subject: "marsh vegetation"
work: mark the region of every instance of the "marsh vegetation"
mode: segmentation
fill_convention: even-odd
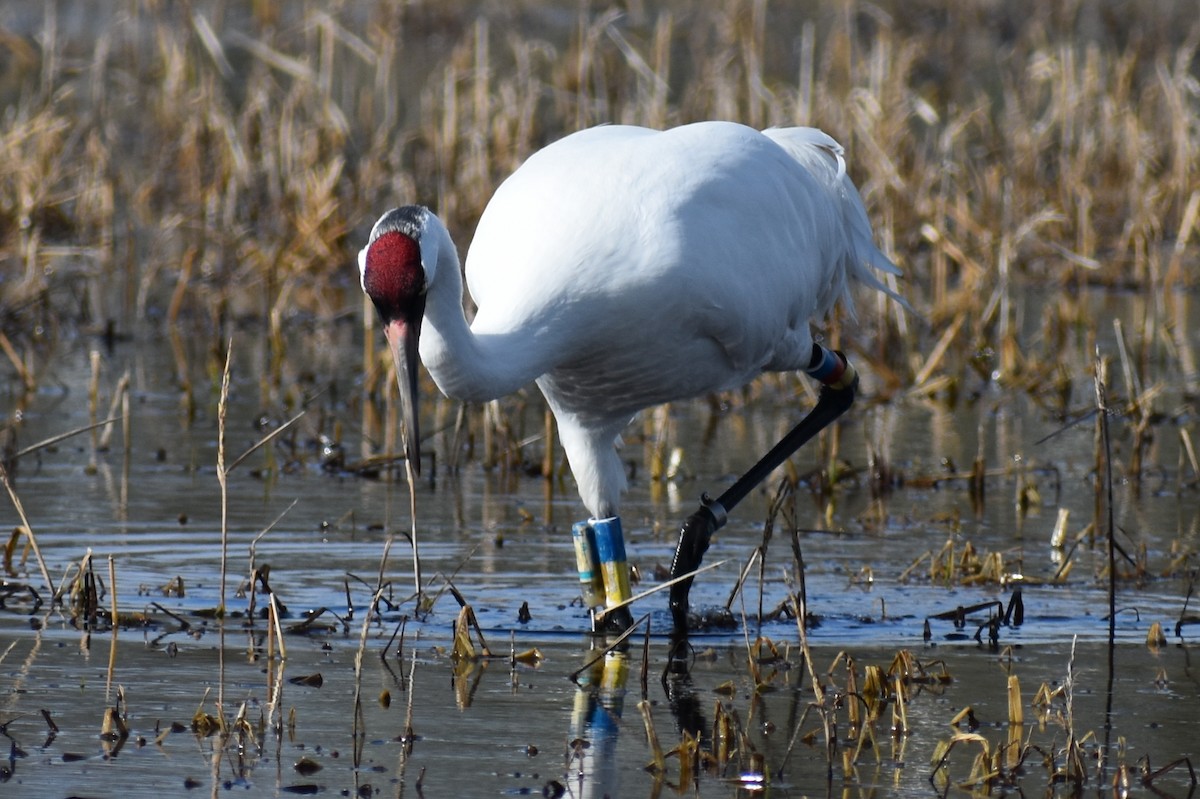
[[[1102,789],[1146,783],[1163,792],[1189,792],[1199,686],[1192,663],[1200,481],[1196,450],[1200,330],[1200,25],[1189,2],[624,2],[166,3],[128,0],[103,4],[11,2],[0,8],[0,427],[6,543],[0,613],[0,734],[12,744],[0,778],[25,793],[252,789],[258,793],[582,792],[581,772],[620,794],[804,795],[842,786],[898,791]],[[659,684],[664,651],[656,635],[588,665],[587,616],[575,603],[568,526],[581,511],[536,389],[485,406],[430,405],[431,478],[414,486],[414,518],[400,460],[390,365],[358,287],[354,256],[381,210],[412,201],[435,207],[463,247],[495,186],[534,150],[570,131],[607,121],[663,127],[707,118],[820,127],[841,141],[883,248],[905,272],[896,286],[918,312],[873,299],[824,326],[825,338],[856,356],[865,389],[853,412],[745,505],[709,557],[730,562],[698,582],[694,597],[734,623],[701,636],[689,684]],[[814,395],[799,376],[767,377],[743,391],[647,413],[626,435],[634,557],[642,589],[659,582],[682,514],[776,439]],[[665,599],[644,601],[655,634]],[[413,529],[421,540],[419,575],[410,556]]]

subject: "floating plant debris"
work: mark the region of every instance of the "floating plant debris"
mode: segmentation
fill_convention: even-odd
[[[288,682],[294,685],[298,685],[308,687],[320,688],[324,683],[324,679],[321,673],[317,672],[312,674],[293,677],[289,678]]]

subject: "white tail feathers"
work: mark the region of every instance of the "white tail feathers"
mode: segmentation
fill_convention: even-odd
[[[846,171],[843,147],[834,139],[819,129],[802,127],[765,129],[763,134],[774,141],[813,175],[828,180],[830,190],[839,198],[848,252],[844,268],[852,279],[882,291],[910,310],[909,304],[880,280],[874,270],[896,275],[902,274],[892,261],[876,246],[870,224],[859,193]],[[853,303],[847,291],[843,295],[849,309],[853,314]]]
[[[794,127],[790,128],[769,128],[762,133],[774,141],[800,162],[809,167],[811,155],[818,154],[821,149],[836,162],[836,178],[841,179],[845,174],[844,148],[833,138],[819,129],[804,127]],[[814,147],[819,149],[818,153],[813,152]]]

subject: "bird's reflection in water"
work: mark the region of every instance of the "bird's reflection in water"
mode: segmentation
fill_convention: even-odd
[[[598,659],[576,678],[580,689],[576,693],[572,719],[572,757],[571,770],[576,777],[571,795],[591,799],[620,796],[619,771],[616,756],[617,743],[624,705],[629,667],[629,656],[625,651],[613,650]],[[588,657],[593,658],[596,654],[589,652]]]
[[[620,796],[620,771],[616,755],[627,690],[630,657],[625,649],[609,650],[603,657],[597,657],[595,648],[587,653],[587,660],[594,660],[575,678],[580,689],[576,692],[572,717],[572,731],[570,772],[574,778],[568,795],[590,799]],[[672,660],[661,680],[678,733],[688,733],[697,741],[706,737],[706,724],[686,661]]]
[[[695,690],[688,664],[679,660],[671,659],[662,678],[662,683],[677,730],[680,734],[687,733],[697,740],[703,739],[707,730],[699,699]]]

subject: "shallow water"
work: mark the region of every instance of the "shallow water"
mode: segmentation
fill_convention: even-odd
[[[19,457],[13,481],[49,576],[18,537],[0,592],[0,737],[0,796],[326,795],[569,796],[934,795],[970,778],[972,760],[1019,734],[1029,746],[1020,769],[1008,760],[992,791],[1052,792],[1063,780],[1068,738],[1081,740],[1087,787],[1103,790],[1120,764],[1152,771],[1198,751],[1200,682],[1193,662],[1196,606],[1188,601],[1200,544],[1198,481],[1180,442],[1195,430],[1195,400],[1180,397],[1175,340],[1161,334],[1133,356],[1148,385],[1162,387],[1141,481],[1127,478],[1132,419],[1113,414],[1116,536],[1123,550],[1111,643],[1104,537],[1083,535],[1097,516],[1095,423],[1065,424],[1092,409],[1091,346],[1110,360],[1113,395],[1136,393],[1121,371],[1113,319],[1127,320],[1128,344],[1143,325],[1196,340],[1200,317],[1192,294],[1141,297],[1072,284],[1002,287],[1032,369],[1055,370],[1045,352],[1061,336],[1063,373],[1074,381],[1060,410],[1036,403],[986,346],[940,390],[899,394],[862,359],[863,397],[840,425],[839,456],[850,476],[824,497],[815,488],[829,436],[798,455],[795,518],[778,518],[762,571],[755,565],[738,593],[738,572],[762,540],[779,477],[741,504],[714,542],[691,600],[706,611],[728,605],[735,627],[696,633],[689,680],[667,679],[666,594],[638,601],[651,633],[604,657],[579,604],[569,528],[583,513],[568,474],[551,482],[529,474],[543,452],[541,404],[532,390],[495,406],[512,433],[492,433],[472,408],[458,437],[454,402],[427,404],[427,474],[415,488],[422,588],[433,605],[417,608],[402,469],[351,468],[388,447],[387,407],[364,392],[361,300],[350,264],[317,289],[301,281],[280,353],[259,326],[233,320],[264,315],[264,276],[230,289],[249,267],[230,240],[204,243],[218,253],[193,276],[175,342],[163,339],[168,296],[149,297],[146,328],[125,329],[157,268],[164,295],[191,235],[151,200],[162,221],[112,227],[120,242],[104,266],[70,242],[44,262],[57,291],[44,307],[16,309],[23,355],[36,362],[39,388],[27,397],[13,379],[0,384],[0,431],[16,451],[104,417],[122,373],[130,374],[129,449],[117,424],[105,449],[89,431]],[[641,591],[660,583],[680,525],[703,491],[717,492],[782,435],[813,398],[802,380],[780,377],[741,394],[673,406],[661,434],[638,421],[625,436],[632,483],[622,512]],[[53,17],[66,83],[54,98],[82,102],[106,84],[95,74],[111,44],[130,63],[167,45],[139,15],[188,31],[191,5],[7,3],[0,12],[6,33],[39,42]],[[441,16],[475,17],[472,4],[409,4],[420,16],[386,85],[405,93],[391,113],[424,115],[422,81],[458,49]],[[890,666],[907,652],[933,677],[906,686],[907,729],[893,737],[891,707],[870,728],[872,745],[859,752],[850,710],[866,703],[865,668]],[[306,415],[229,475],[227,583],[222,591],[222,500],[216,473],[220,356],[232,329],[228,463],[303,407]],[[579,30],[579,4],[487,4],[499,21],[563,47]],[[812,663],[831,700],[837,751],[829,755],[796,622],[782,614],[796,591],[791,524],[803,553]],[[494,658],[457,665],[450,653],[458,610],[449,582],[471,606]],[[350,110],[380,78],[371,63],[351,54],[328,89],[335,104]],[[145,114],[136,71],[110,67],[117,95],[92,98],[125,114]],[[269,633],[251,570],[265,565],[282,614],[286,659]],[[99,590],[96,613],[49,596],[75,580],[89,552]],[[971,555],[995,563],[1002,578],[932,575],[932,562]],[[26,64],[0,86],[6,98],[40,96],[51,70]],[[675,479],[649,480],[646,453],[662,436],[683,458]],[[279,14],[316,47],[315,4],[287,4]],[[766,51],[794,79],[799,19]],[[698,734],[704,769],[689,779],[677,754],[684,732]],[[66,317],[122,320],[113,342],[78,331]],[[235,96],[258,63],[241,44],[227,49],[238,75],[226,88]],[[1017,586],[1024,606],[1022,623],[986,629],[995,607],[1012,608]],[[1185,768],[1152,781],[1167,796],[1190,792]],[[351,4],[337,14],[347,30],[377,36],[358,20],[370,7]],[[984,495],[972,494],[965,478],[978,454],[988,469]],[[824,9],[815,36],[850,19],[844,2]],[[1009,676],[1018,677],[1024,721],[1009,727]],[[667,757],[662,774],[647,770],[655,754],[639,700]],[[107,709],[115,707],[129,735],[102,736]],[[0,500],[0,529],[23,523],[8,497]],[[912,349],[926,357],[942,330],[921,330]],[[218,3],[230,31],[252,7]],[[1066,550],[1050,545],[1060,511],[1068,512]],[[724,717],[736,741],[724,755],[714,731]],[[895,476],[882,491],[868,477],[879,461]],[[100,366],[96,410],[89,410],[92,353]],[[322,434],[345,460],[323,469]],[[204,731],[205,713],[224,716],[226,733]],[[388,587],[377,615],[370,605],[381,572]],[[974,729],[982,738],[961,738],[943,761],[938,746]],[[914,297],[926,255],[912,252]],[[483,466],[493,434],[501,465]],[[969,706],[978,725],[950,723]],[[1051,262],[1030,271],[1062,281]],[[1166,644],[1145,644],[1157,622]],[[812,16],[807,3],[779,13]],[[346,238],[362,242],[368,219]]]
[[[223,627],[205,613],[220,605],[220,496],[216,474],[216,387],[200,392],[194,418],[183,413],[172,353],[155,341],[120,342],[111,352],[84,340],[66,349],[37,396],[23,399],[19,447],[87,424],[90,349],[102,351],[101,407],[125,367],[131,371],[132,448],[124,454],[119,429],[108,451],[94,452],[88,432],[21,458],[14,482],[53,581],[63,580],[90,550],[108,609],[110,558],[122,624],[116,635],[102,621],[89,633],[76,615],[10,594],[0,615],[0,725],[12,743],[4,795],[159,795],[165,792],[362,795],[536,795],[560,784],[573,795],[651,796],[674,789],[680,765],[673,756],[661,781],[644,769],[653,757],[640,712],[643,641],[570,680],[595,653],[576,591],[569,526],[582,513],[568,476],[555,482],[466,460],[450,474],[447,431],[428,441],[440,464],[417,487],[421,576],[436,600],[431,611],[403,624],[403,653],[388,645],[404,617],[416,615],[404,482],[321,469],[316,433],[336,431],[351,463],[362,450],[364,400],[357,394],[359,340],[349,324],[337,323],[290,342],[324,389],[289,436],[253,454],[229,476],[228,620]],[[893,741],[884,723],[877,728],[879,758],[863,753],[849,773],[836,758],[831,785],[922,795],[935,791],[934,747],[954,733],[948,722],[969,704],[992,746],[1007,740],[1007,673],[1020,678],[1028,740],[1049,754],[1067,739],[1061,722],[1040,726],[1031,701],[1039,685],[1062,685],[1074,653],[1073,727],[1091,755],[1107,740],[1108,768],[1146,756],[1155,769],[1194,751],[1200,683],[1191,662],[1195,627],[1174,628],[1184,611],[1187,570],[1171,562],[1198,547],[1200,511],[1178,460],[1176,419],[1163,419],[1144,483],[1116,486],[1116,519],[1124,549],[1145,565],[1140,579],[1121,579],[1115,633],[1112,728],[1106,733],[1108,629],[1103,547],[1079,546],[1067,581],[1050,585],[1064,555],[1049,544],[1059,508],[1069,509],[1068,538],[1078,535],[1094,515],[1094,440],[1090,421],[1037,444],[1062,423],[988,383],[956,407],[910,398],[876,405],[868,374],[865,399],[841,425],[841,459],[858,469],[883,445],[903,482],[876,498],[863,478],[844,482],[825,506],[802,480],[795,513],[805,565],[814,664],[822,674],[845,651],[859,664],[887,667],[900,649],[926,664],[943,661],[952,681],[912,689],[908,734]],[[739,629],[698,634],[691,684],[662,683],[668,647],[665,592],[640,601],[635,616],[650,614],[646,700],[664,750],[680,744],[680,729],[704,730],[701,747],[709,747],[718,701],[745,732],[740,757],[697,778],[699,796],[742,796],[762,789],[750,768],[765,767],[770,793],[787,797],[827,792],[826,754],[812,700],[794,619],[752,620],[789,600],[794,572],[789,537],[775,533],[761,580],[757,566],[730,607]],[[789,425],[794,411],[775,389],[724,411],[702,401],[673,407],[666,435],[683,452],[681,476],[666,484],[645,479],[640,425],[631,426],[625,447],[635,468],[624,515],[630,549],[646,589],[671,558],[676,528],[703,490],[717,490]],[[985,610],[970,611],[960,628],[936,615],[1012,598],[1011,583],[930,580],[929,557],[902,577],[923,553],[939,553],[947,543],[1002,555],[1006,574],[1021,575],[1024,624],[1002,627],[989,646]],[[774,482],[739,506],[705,560],[729,562],[698,579],[691,598],[698,608],[725,606],[742,565],[761,539]],[[246,330],[234,337],[228,460],[261,439],[260,342]],[[247,622],[251,546],[286,614],[284,680],[320,674],[321,685],[283,683],[279,704],[271,706],[265,621]],[[458,605],[445,589],[447,574],[473,609],[496,660],[457,671],[449,654]],[[355,768],[355,659],[389,531],[396,534],[385,569],[392,602],[364,628],[362,752]],[[218,697],[229,720],[243,707],[249,726],[225,743],[191,731],[197,709],[216,714]],[[776,643],[780,662],[762,666],[767,690],[756,691],[745,652],[757,633]],[[973,460],[981,433],[989,475],[981,507],[958,477]],[[512,422],[540,432],[541,408],[529,397],[502,405]],[[132,734],[120,745],[99,737],[106,707],[121,707]],[[1024,791],[1046,787],[1051,777],[1035,753],[1016,782]],[[951,778],[966,780],[978,744],[962,743],[947,760]],[[47,596],[31,554],[14,577]],[[1152,651],[1144,642],[1152,622],[1163,625],[1169,645]],[[1030,482],[1040,493],[1027,512],[1017,510],[1018,487]],[[1187,783],[1182,769],[1159,778],[1155,786],[1179,792]],[[537,648],[538,665],[511,664],[509,654]],[[816,467],[818,447],[795,460],[801,475]],[[456,406],[444,402],[430,417],[453,420]],[[542,444],[531,434],[526,458],[538,460]],[[825,679],[846,688],[845,664]],[[304,757],[321,767],[303,775],[294,766]],[[189,368],[202,375],[203,352],[197,347]],[[10,529],[18,520],[7,503],[2,517]],[[327,609],[306,628],[305,611]],[[411,752],[403,737],[411,705]]]
[[[545,658],[539,667],[510,669],[503,658],[454,681],[446,657],[428,644],[409,641],[403,660],[367,656],[362,677],[364,736],[360,765],[354,768],[352,646],[341,640],[291,638],[285,677],[322,675],[321,687],[285,684],[281,698],[286,718],[281,735],[257,729],[266,693],[263,662],[248,662],[245,634],[226,638],[225,689],[233,710],[243,702],[254,729],[214,757],[215,738],[201,738],[187,729],[206,689],[216,693],[217,638],[182,641],[175,656],[147,646],[137,632],[120,635],[115,682],[123,686],[131,737],[120,746],[99,740],[109,643],[95,639],[91,653],[80,650],[78,635],[47,631],[36,642],[28,635],[8,655],[6,673],[29,667],[14,683],[6,728],[20,752],[7,779],[6,795],[147,796],[236,792],[257,797],[307,792],[350,796],[368,786],[386,795],[537,795],[556,780],[575,795],[654,796],[679,779],[678,763],[670,760],[662,785],[645,768],[652,758],[637,706],[639,657],[635,651],[626,667],[624,689],[595,698],[567,678],[585,663],[585,641],[519,634],[520,645],[536,645]],[[1009,672],[1018,675],[1026,704],[1042,681],[1062,682],[1069,658],[1065,647],[1017,646],[1008,658],[967,643],[921,649],[918,658],[945,660],[953,683],[916,689],[907,706],[910,734],[893,740],[885,727],[878,730],[879,758],[869,753],[848,776],[836,767],[832,787],[878,789],[888,794],[931,795],[932,749],[954,733],[949,720],[969,703],[982,735],[996,746],[1007,739],[1006,685]],[[781,673],[768,692],[752,696],[741,651],[735,646],[698,661],[691,672],[698,718],[674,709],[654,673],[647,687],[655,729],[667,748],[679,742],[678,723],[711,725],[717,701],[738,712],[750,745],[769,764],[770,793],[787,797],[826,792],[825,756],[816,718],[800,719],[811,698],[794,671]],[[1196,737],[1195,704],[1200,694],[1187,646],[1173,646],[1156,653],[1129,646],[1117,648],[1113,742],[1123,740],[1128,763],[1146,754],[1156,768],[1188,751]],[[1076,653],[1075,729],[1104,737],[1105,647],[1084,643]],[[723,775],[707,773],[699,779],[699,796],[747,796],[755,785],[735,760]],[[1033,709],[1026,709],[1026,736],[1049,752],[1066,738],[1060,721],[1040,725]],[[853,648],[858,664],[888,665],[895,650],[869,645]],[[1047,785],[1049,775],[1035,754],[1018,783],[1028,791]],[[948,759],[952,779],[965,779],[976,752],[965,746]],[[1161,777],[1157,786],[1177,796],[1185,791],[1186,772]],[[789,745],[796,728],[816,734],[818,743]],[[833,662],[834,650],[820,647],[813,654],[823,668]],[[37,710],[49,709],[59,731],[51,736]],[[406,755],[403,736],[409,724],[415,736]],[[720,687],[731,678],[737,684],[732,695]],[[305,759],[320,770],[297,770]],[[391,695],[388,708],[378,701],[385,691]]]

